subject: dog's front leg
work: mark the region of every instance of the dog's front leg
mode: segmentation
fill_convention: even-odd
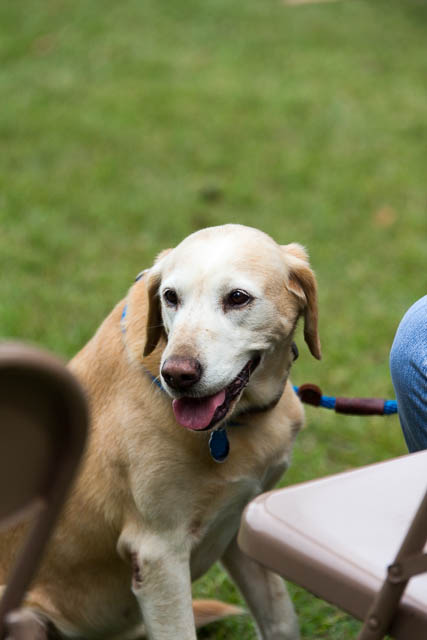
[[[300,638],[297,618],[283,579],[254,561],[244,554],[237,545],[235,537],[222,557],[222,563],[233,579],[244,597],[257,623],[260,640],[296,640]]]
[[[151,537],[149,541],[142,539],[136,545],[134,540],[128,547],[132,566],[132,590],[138,601],[142,613],[144,624],[150,640],[170,640],[175,637],[184,640],[196,640],[196,635],[192,605],[191,582],[189,564],[189,556],[186,550],[177,550],[176,546],[159,539]]]

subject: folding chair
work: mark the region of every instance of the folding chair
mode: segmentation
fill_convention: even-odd
[[[60,361],[43,351],[15,343],[0,345],[0,525],[2,529],[15,524],[22,519],[31,520],[29,531],[10,575],[0,603],[0,639],[34,640],[34,634],[28,630],[25,618],[19,608],[25,593],[39,565],[43,551],[54,526],[75,474],[85,444],[88,420],[87,403],[80,385]]]
[[[260,563],[318,596],[334,604],[364,622],[358,640],[378,640],[388,634],[399,640],[425,640],[427,636],[427,572],[427,556],[423,551],[427,538],[427,450],[340,474],[267,493],[251,502],[244,513],[239,534],[239,543],[243,551]]]

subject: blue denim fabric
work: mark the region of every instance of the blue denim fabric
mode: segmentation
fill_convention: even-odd
[[[390,369],[397,400],[399,416],[406,443],[410,452],[427,449],[427,296],[424,296],[413,305],[404,316],[398,328],[392,347],[390,355]]]

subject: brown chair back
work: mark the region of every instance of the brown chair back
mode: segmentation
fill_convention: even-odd
[[[79,383],[61,361],[44,351],[17,343],[6,343],[0,346],[0,527],[4,528],[15,524],[23,518],[31,519],[31,525],[7,583],[0,605],[0,639],[8,633],[7,624],[8,616],[19,608],[25,593],[38,567],[45,547],[59,514],[76,472],[85,445],[88,423],[88,408],[84,393]]]

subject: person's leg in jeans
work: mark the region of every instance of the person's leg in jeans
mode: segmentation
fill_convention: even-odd
[[[403,318],[398,328],[392,347],[390,355],[390,369],[397,400],[399,416],[407,446],[410,452],[427,449],[427,296],[424,296],[409,309]]]

